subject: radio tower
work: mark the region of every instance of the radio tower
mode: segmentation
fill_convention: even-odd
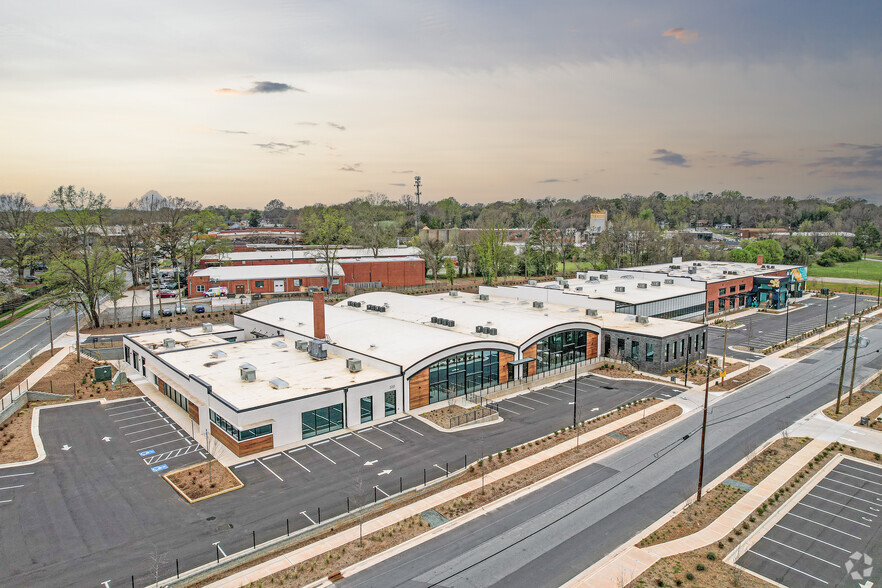
[[[415,176],[415,184],[416,192],[415,190],[416,200],[415,229],[418,235],[420,230],[419,224],[420,220],[420,198],[421,176]]]

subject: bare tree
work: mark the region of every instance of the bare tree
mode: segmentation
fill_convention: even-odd
[[[328,292],[332,291],[339,246],[346,244],[350,240],[353,230],[339,211],[322,206],[306,207],[301,215],[301,224],[304,229],[306,240],[318,247],[315,253],[316,260],[324,264],[326,269]]]
[[[34,250],[34,234],[31,229],[34,217],[33,210],[33,205],[25,195],[20,193],[12,193],[10,194],[0,194],[0,229],[4,234],[0,240],[2,256],[11,261],[19,280],[23,280],[24,268],[30,255]]]

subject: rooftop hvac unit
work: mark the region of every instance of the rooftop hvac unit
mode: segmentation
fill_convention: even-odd
[[[599,277],[600,280],[608,280],[609,278],[608,274],[600,274]]]
[[[615,292],[620,293],[625,292],[625,287],[623,286],[616,286],[615,288]]]
[[[378,306],[377,309],[380,312],[386,312],[386,308],[388,308],[384,305],[380,305],[382,306]]]
[[[287,344],[283,341],[279,340],[272,343],[272,346],[276,348],[286,348]]]
[[[702,266],[702,263],[700,262],[693,262],[693,266],[698,267]]]
[[[648,287],[647,283],[641,282],[637,284],[637,287],[640,289],[645,289]]]
[[[497,335],[497,328],[493,327],[489,328],[485,328],[485,333],[489,334],[489,335],[493,336]]]
[[[544,303],[541,301],[533,301],[533,302],[532,306],[535,308],[542,308],[544,307]]]
[[[737,270],[731,270],[730,273],[730,275],[738,275],[739,273],[739,271]]]
[[[562,284],[564,289],[568,289],[569,287],[569,282],[567,281],[563,281]]]
[[[599,312],[595,309],[586,309],[585,314],[588,316],[597,317]]]
[[[327,352],[326,345],[323,341],[316,339],[311,339],[308,343],[308,351],[311,358],[317,360],[322,360],[327,359]]]
[[[590,276],[588,280],[590,281],[588,282],[598,282],[599,280],[600,279],[596,276]]]
[[[278,390],[280,389],[284,389],[289,387],[289,383],[281,378],[274,378],[269,381],[269,385],[274,389]]]
[[[659,281],[652,281],[651,284],[651,286],[655,287],[659,287],[661,286],[661,282]]]
[[[476,325],[475,331],[478,333],[484,333],[484,328],[482,325],[478,325],[477,327]]]
[[[353,373],[359,372],[362,368],[362,364],[360,359],[352,358],[347,358],[346,362],[346,366],[349,371]]]
[[[674,270],[678,270],[682,268],[681,267],[680,265],[669,265],[670,269]]]
[[[242,381],[247,382],[252,382],[256,380],[256,367],[248,363],[244,363],[239,366],[240,372],[240,377]]]
[[[212,332],[213,328],[213,327],[212,323],[202,323],[202,330],[204,333],[208,333]]]
[[[664,282],[667,285],[672,285],[674,284],[674,280],[672,279],[665,279]]]
[[[308,341],[306,340],[296,340],[295,343],[295,349],[299,351],[307,351],[308,349]]]
[[[437,324],[438,322],[438,317],[433,316],[432,318],[431,316],[431,323],[433,324]]]
[[[450,290],[449,292],[449,296],[455,297],[459,295],[458,291],[454,290]]]
[[[688,268],[688,273],[691,274],[695,274],[697,273],[697,269],[693,266]]]
[[[622,276],[621,275],[622,279],[634,279],[634,276],[629,274],[627,274]]]
[[[218,359],[227,357],[227,355],[224,351],[220,350],[215,350],[210,353],[211,358]]]
[[[479,294],[479,300],[485,301],[489,301],[489,295],[487,294]]]
[[[533,286],[537,285],[537,281],[535,280],[528,280],[528,285]]]
[[[559,276],[554,278],[557,283],[562,283],[564,282],[564,278]]]
[[[174,339],[170,338],[165,338],[163,341],[163,346],[166,348],[171,349],[175,347],[175,343]]]
[[[448,326],[453,327],[455,326],[455,321],[453,320],[448,319]]]
[[[574,289],[577,291],[583,291],[583,287],[582,286],[578,286]]]
[[[636,322],[642,324],[648,324],[649,322],[649,317],[647,316],[637,316],[636,318]]]

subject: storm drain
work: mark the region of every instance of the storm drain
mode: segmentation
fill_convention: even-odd
[[[607,436],[612,438],[618,441],[627,441],[628,437],[617,432],[612,432],[607,434]]]
[[[439,513],[434,509],[430,509],[421,513],[421,518],[432,527],[436,527],[450,521],[448,519]]]
[[[755,487],[749,484],[729,478],[726,478],[722,483],[731,487],[742,490],[746,493],[750,491]]]

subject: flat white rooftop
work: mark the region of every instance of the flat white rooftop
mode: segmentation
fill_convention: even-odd
[[[217,254],[207,254],[202,257],[202,261],[229,261],[233,262],[242,261],[271,260],[284,260],[318,259],[323,257],[322,251],[314,249],[266,250],[221,253]],[[349,248],[337,250],[337,260],[356,258],[419,257],[422,251],[416,247],[403,247],[401,248],[379,248],[375,256],[372,248]]]
[[[664,284],[664,276],[632,274],[632,278],[615,277],[608,272],[588,272],[589,275],[609,275],[611,279],[567,279],[568,288],[563,288],[558,282],[545,282],[532,286],[524,287],[557,289],[572,294],[601,299],[611,300],[631,304],[638,304],[704,292],[704,284],[696,283],[684,283]],[[617,291],[617,288],[624,288],[624,291]],[[638,285],[645,285],[645,288]]]
[[[621,271],[638,271],[662,273],[669,276],[690,278],[695,281],[706,282],[724,281],[741,277],[749,277],[768,274],[780,271],[788,271],[804,266],[777,264],[768,264],[758,265],[754,263],[714,261],[684,261],[676,263],[666,263],[628,268]],[[694,268],[695,273],[689,273],[689,268]]]
[[[212,324],[210,332],[204,331],[202,326],[197,326],[178,329],[160,330],[128,334],[124,335],[129,339],[145,348],[158,353],[163,353],[174,349],[202,347],[228,343],[224,338],[242,332],[241,328],[225,323]],[[164,348],[165,342],[168,338],[174,341],[174,347]]]
[[[163,354],[162,360],[184,373],[196,375],[211,386],[213,393],[239,410],[259,407],[268,404],[300,398],[314,394],[390,377],[396,374],[374,367],[363,365],[360,372],[351,373],[346,364],[346,358],[329,353],[327,359],[319,361],[311,358],[307,352],[296,350],[293,340],[278,337],[257,339],[210,348],[192,349]],[[241,381],[239,366],[246,362],[256,368],[256,380],[252,382]],[[281,379],[289,386],[279,389],[274,388],[269,382],[274,379]],[[223,357],[211,356],[218,351],[224,353]]]

